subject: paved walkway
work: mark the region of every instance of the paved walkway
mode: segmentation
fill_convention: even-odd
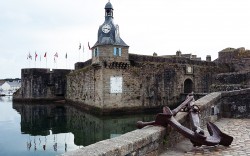
[[[200,155],[213,156],[250,156],[250,119],[232,119],[224,118],[214,123],[222,130],[222,131],[234,137],[234,139],[232,143],[229,147],[225,147],[220,145],[218,146],[208,147],[210,146],[193,147],[191,143],[188,139],[186,139],[179,143],[173,148],[168,149],[159,156],[196,156]],[[205,133],[208,134],[208,132]]]

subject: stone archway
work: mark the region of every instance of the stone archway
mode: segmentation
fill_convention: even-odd
[[[190,79],[186,79],[184,82],[184,93],[191,93],[193,90],[193,81]]]

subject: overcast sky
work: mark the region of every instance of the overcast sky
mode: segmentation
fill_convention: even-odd
[[[151,55],[155,52],[159,55],[174,55],[178,49],[185,53],[191,53],[200,57],[204,60],[207,55],[211,55],[213,60],[218,57],[218,52],[225,48],[230,47],[236,48],[243,47],[250,49],[250,0],[111,0],[114,10],[114,22],[119,25],[120,33],[121,38],[130,46],[129,51],[131,53]],[[74,69],[74,62],[84,61],[90,58],[91,54],[88,48],[88,41],[92,47],[97,40],[97,32],[99,27],[104,21],[104,7],[108,0],[5,0],[1,0],[0,6],[0,79],[21,77],[21,68],[46,68],[46,61],[43,54],[47,51],[47,68],[63,68]],[[78,50],[80,43],[84,45],[84,52]],[[57,51],[58,54],[57,63],[54,63],[54,56]],[[33,59],[28,61],[26,56],[30,53]],[[35,63],[34,59],[36,51],[39,57]],[[66,61],[65,57],[66,52],[68,57]]]

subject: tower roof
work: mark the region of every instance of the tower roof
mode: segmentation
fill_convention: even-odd
[[[105,9],[113,9],[113,7],[111,3],[109,2],[105,5]]]
[[[99,27],[98,34],[98,39],[94,46],[93,47],[100,45],[111,45],[124,46],[128,46],[120,37],[119,26],[115,24],[114,25],[113,18],[113,7],[111,3],[109,1],[105,6],[105,20],[103,24]]]

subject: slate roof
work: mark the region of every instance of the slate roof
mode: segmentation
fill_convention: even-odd
[[[105,5],[105,9],[113,9],[113,7],[111,3],[109,2]]]
[[[8,82],[10,81],[6,82],[12,87],[21,87],[21,83],[17,81]]]

